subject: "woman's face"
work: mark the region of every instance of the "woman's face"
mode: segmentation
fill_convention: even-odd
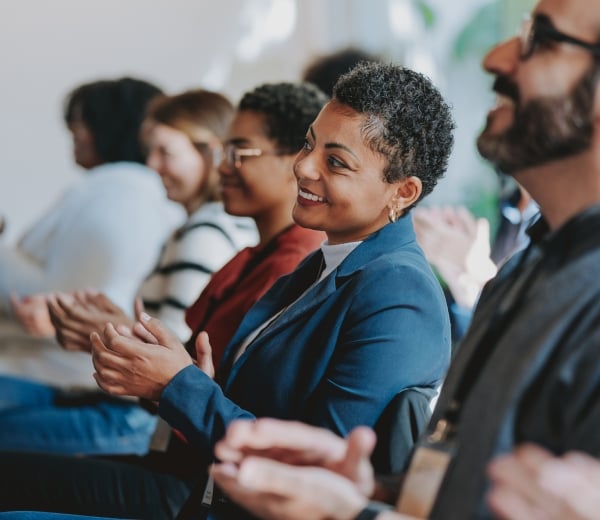
[[[294,220],[303,227],[326,231],[330,245],[362,240],[388,223],[389,209],[395,198],[399,183],[391,184],[383,180],[383,171],[387,163],[382,155],[371,150],[360,133],[365,117],[333,101],[326,105],[308,130],[305,145],[295,159],[294,170],[298,185],[298,196],[293,212]]]
[[[184,132],[163,124],[154,124],[150,129],[147,136],[148,152],[147,165],[159,174],[166,189],[168,198],[183,205],[189,214],[198,208],[202,201],[202,191],[208,172],[208,167],[202,155]]]
[[[296,197],[296,184],[292,170],[293,154],[280,154],[276,143],[265,135],[265,123],[263,113],[243,109],[237,113],[229,129],[226,149],[233,147],[242,153],[253,151],[253,156],[240,156],[238,161],[230,162],[226,156],[219,166],[221,196],[227,213],[241,216],[251,216],[258,224],[272,220],[285,218],[291,222],[291,210]]]

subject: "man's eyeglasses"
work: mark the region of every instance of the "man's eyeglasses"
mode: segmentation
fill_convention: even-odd
[[[595,56],[600,57],[600,45],[589,43],[564,33],[554,28],[550,19],[544,15],[538,15],[533,18],[527,18],[523,21],[520,32],[521,52],[521,59],[526,60],[532,55],[538,45],[545,45],[551,42],[560,42],[569,43],[583,48],[589,51]]]
[[[223,153],[223,159],[228,166],[231,167],[240,168],[242,164],[243,159],[247,157],[259,157],[263,155],[283,155],[293,153],[285,150],[264,150],[257,148],[240,148],[231,143],[224,146]]]

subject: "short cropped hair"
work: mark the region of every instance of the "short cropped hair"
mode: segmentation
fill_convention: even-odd
[[[265,134],[268,138],[273,140],[281,150],[291,153],[297,153],[302,147],[309,127],[329,98],[314,85],[307,83],[285,83],[264,84],[245,94],[240,101],[238,110],[242,111],[247,110],[257,112],[264,115],[266,127]]]
[[[93,135],[96,154],[103,163],[126,161],[145,163],[145,154],[139,137],[140,129],[149,101],[162,92],[157,86],[142,80],[125,77],[114,80],[102,80],[81,85],[68,94],[65,100],[64,118],[67,125],[79,117]]]
[[[422,193],[419,200],[431,192],[446,170],[450,153],[452,149],[454,124],[450,109],[435,86],[424,75],[397,65],[370,62],[360,64],[348,73],[340,77],[334,88],[334,100],[367,117],[362,129],[363,137],[372,149],[387,158],[388,163],[384,171],[384,179],[390,183],[412,176],[418,177],[422,183]]]

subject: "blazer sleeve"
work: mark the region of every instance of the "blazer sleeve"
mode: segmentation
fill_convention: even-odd
[[[163,390],[159,403],[158,414],[173,427],[182,432],[188,441],[198,449],[211,452],[215,443],[222,438],[228,425],[236,419],[253,419],[254,415],[242,409],[224,395],[219,385],[193,364],[180,371]]]

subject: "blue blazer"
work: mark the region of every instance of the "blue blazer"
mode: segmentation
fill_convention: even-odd
[[[233,362],[236,353],[246,337],[282,309],[296,300],[315,279],[322,255],[320,250],[308,256],[293,273],[281,278],[248,312],[226,350],[215,382],[194,366],[189,366],[178,373],[164,390],[159,403],[159,414],[186,436],[190,443],[208,455],[234,419],[264,416],[297,420],[324,427],[344,436],[356,425],[373,426],[395,394],[410,386],[436,387],[445,374],[450,358],[450,333],[448,312],[441,289],[416,241],[410,214],[394,224],[388,224],[358,245],[335,270],[313,287],[255,339],[237,361]]]

